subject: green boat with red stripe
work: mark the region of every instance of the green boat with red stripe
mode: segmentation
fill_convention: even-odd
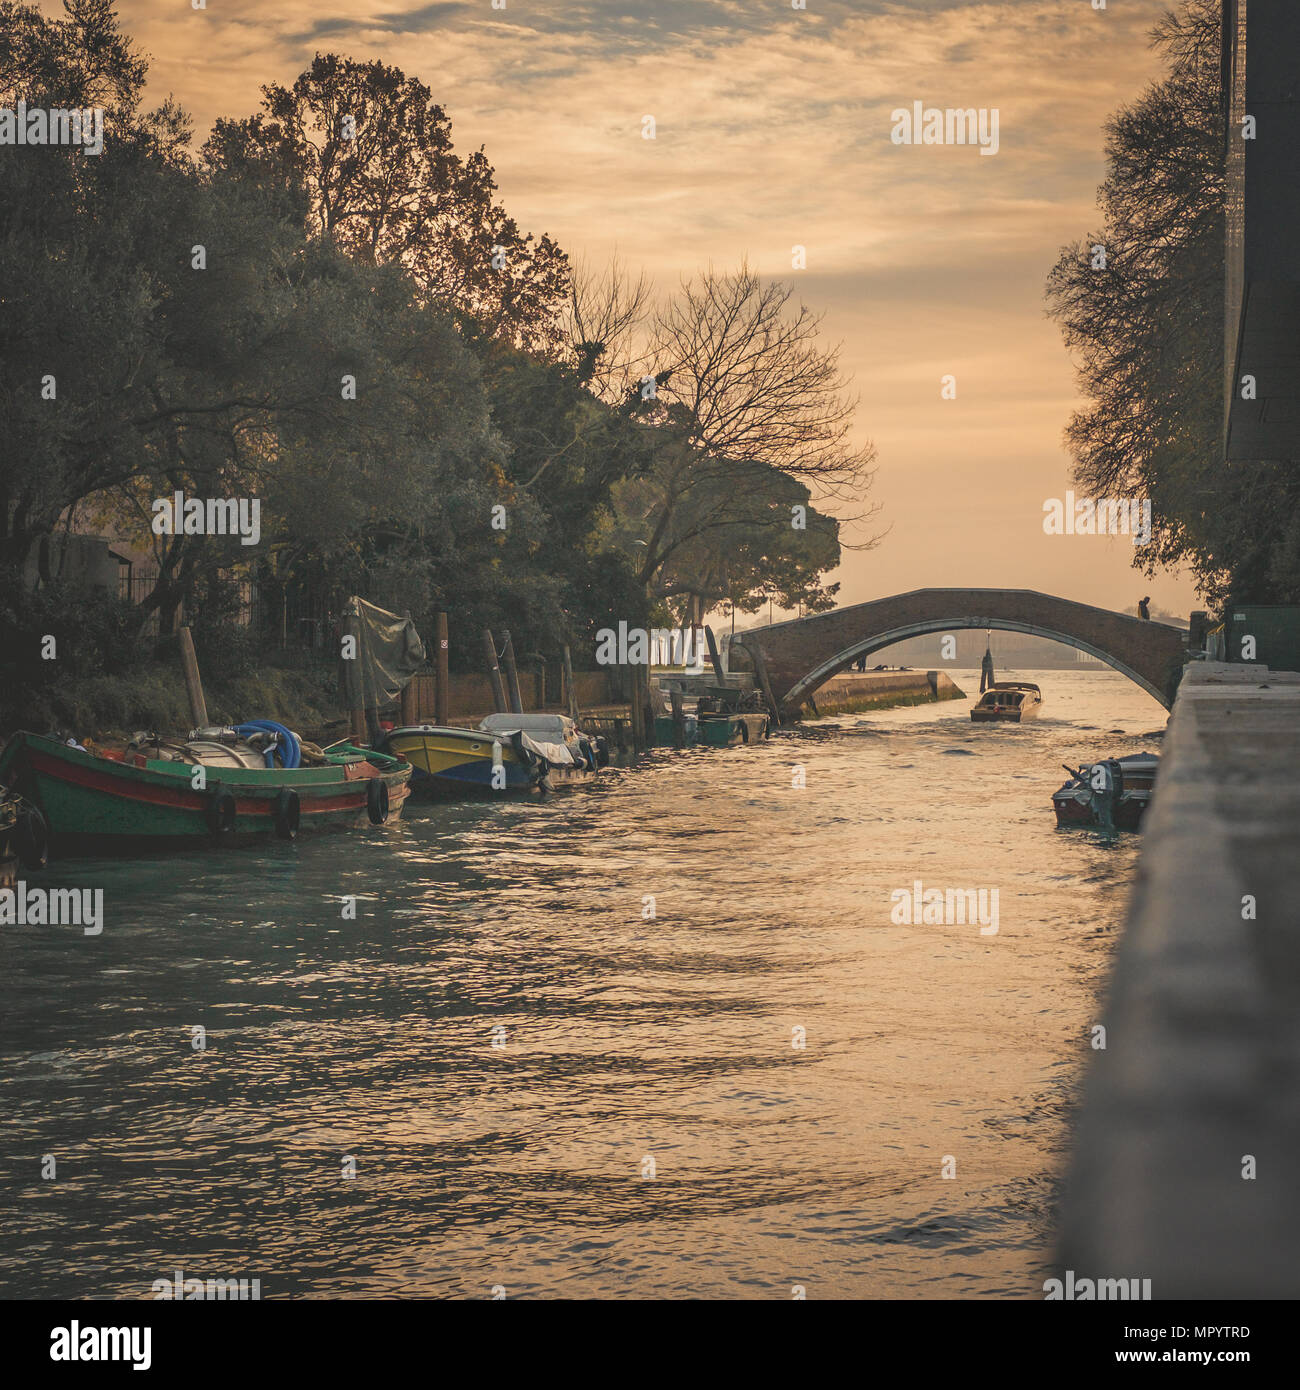
[[[324,748],[322,765],[293,767],[214,766],[150,757],[144,752],[90,752],[49,737],[19,731],[10,738],[0,756],[0,782],[33,801],[44,814],[56,852],[192,847],[294,837],[301,831],[378,825],[398,816],[409,793],[412,766],[402,759],[343,742]]]

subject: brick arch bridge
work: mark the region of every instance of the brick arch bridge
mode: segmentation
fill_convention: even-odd
[[[1183,630],[1033,591],[990,589],[922,589],[739,633],[731,646],[732,669],[741,669],[737,648],[746,652],[751,662],[757,647],[774,695],[781,708],[798,708],[825,682],[856,659],[910,637],[959,629],[986,628],[1027,633],[1055,640],[1093,655],[1136,682],[1169,709],[1184,665],[1187,635]]]

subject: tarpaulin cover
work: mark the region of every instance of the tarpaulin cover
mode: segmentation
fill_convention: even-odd
[[[412,620],[384,610],[353,595],[344,607],[344,633],[357,638],[355,657],[341,660],[343,687],[348,707],[354,709],[375,709],[395,699],[425,661],[425,649]]]
[[[480,723],[479,730],[500,738],[511,737],[518,734],[524,747],[556,766],[574,766],[579,762],[567,740],[576,740],[575,726],[567,716],[540,714],[499,713],[487,717]]]

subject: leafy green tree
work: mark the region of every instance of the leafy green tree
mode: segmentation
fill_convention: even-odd
[[[333,54],[319,54],[289,89],[274,83],[264,86],[263,112],[243,120],[218,120],[203,152],[211,163],[234,172],[269,163],[285,182],[301,181],[310,194],[310,224],[316,233],[354,257],[375,264],[400,263],[414,278],[431,302],[452,310],[463,325],[535,350],[554,347],[559,338],[558,315],[567,293],[568,267],[563,251],[548,237],[525,235],[497,201],[494,173],[481,148],[463,159],[453,151],[450,120],[424,83],[378,61],[362,63]]]
[[[661,466],[647,475],[620,483],[615,490],[619,540],[632,553],[648,549],[651,536],[665,557],[650,579],[650,598],[669,603],[683,622],[702,622],[708,611],[725,599],[746,613],[756,611],[770,599],[789,609],[801,607],[814,612],[833,607],[838,585],[823,585],[822,576],[840,563],[839,522],[812,506],[808,487],[768,464],[698,459],[693,467],[682,468],[686,483],[681,484],[676,456],[664,449],[658,458]]]
[[[108,0],[67,0],[63,19],[47,19],[35,7],[0,2],[0,104],[12,108],[20,99],[37,106],[101,106],[106,109],[104,152],[88,158],[75,146],[0,146],[0,392],[0,563],[20,568],[37,537],[49,534],[66,508],[89,493],[130,476],[147,446],[143,432],[156,411],[148,386],[160,349],[154,331],[159,290],[132,249],[150,238],[150,223],[183,181],[179,152],[188,130],[182,114],[169,103],[147,114],[139,111],[146,65],[120,31]],[[181,262],[177,246],[164,263],[170,268]]]
[[[1078,381],[1091,404],[1073,416],[1065,433],[1076,483],[1094,497],[1139,495],[1152,501],[1153,541],[1135,551],[1134,566],[1151,575],[1164,566],[1187,565],[1203,595],[1220,605],[1231,591],[1240,599],[1300,601],[1300,486],[1293,469],[1276,463],[1226,464],[1223,446],[1224,416],[1225,136],[1220,67],[1221,0],[1182,0],[1155,28],[1151,37],[1166,59],[1168,74],[1106,124],[1107,176],[1099,191],[1101,229],[1063,250],[1047,284],[1049,309],[1079,360]]]

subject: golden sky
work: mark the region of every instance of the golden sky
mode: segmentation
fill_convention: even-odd
[[[1077,398],[1069,359],[1044,309],[1043,282],[1062,245],[1095,228],[1104,118],[1158,76],[1146,35],[1168,0],[1004,0],[808,0],[804,11],[780,0],[510,0],[499,10],[488,0],[286,0],[211,0],[197,12],[186,0],[120,0],[123,25],[152,57],[151,95],[173,94],[193,115],[199,141],[217,115],[250,115],[265,81],[291,82],[318,50],[384,60],[425,81],[448,112],[460,152],[482,145],[496,170],[504,204],[525,231],[550,233],[574,256],[598,263],[615,250],[669,291],[680,275],[748,260],[761,274],[787,279],[824,320],[860,395],[858,428],[880,451],[875,494],[890,532],[875,551],[845,556],[840,602],[854,602],[927,585],[1033,588],[1120,609],[1151,592],[1154,607],[1186,614],[1195,603],[1190,583],[1173,575],[1147,581],[1130,568],[1130,539],[1044,535],[1043,504],[1070,486],[1060,435]],[[893,144],[891,112],[919,101],[929,107],[998,108],[1000,152],[987,158],[974,147]],[[940,378],[957,377],[957,400],[941,400]],[[807,247],[807,269],[791,270],[791,247]],[[641,138],[643,116],[655,116],[656,139]]]

